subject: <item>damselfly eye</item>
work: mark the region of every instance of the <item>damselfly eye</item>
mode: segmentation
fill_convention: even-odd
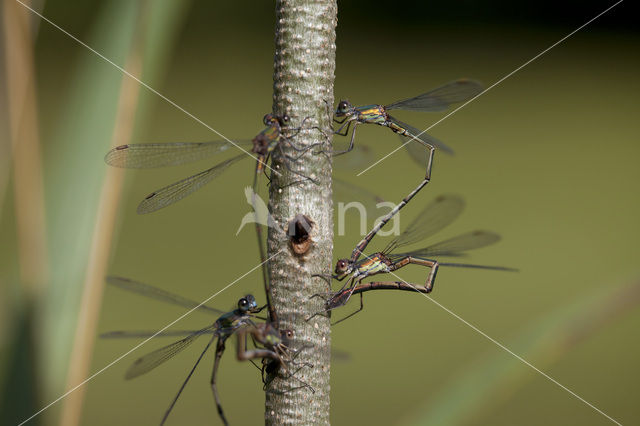
[[[290,118],[289,116],[285,114],[284,116],[283,114],[281,118],[282,124],[288,124],[290,120]]]
[[[257,303],[254,296],[250,294],[249,294],[245,296],[246,301],[247,299],[248,308],[251,309],[255,308],[257,307]]]
[[[263,118],[263,122],[265,125],[269,125],[273,119],[273,118],[272,114],[266,114]]]
[[[284,330],[280,333],[282,333],[283,338],[288,339],[290,339],[289,340],[293,338],[294,334],[293,330]]]
[[[249,303],[249,301],[245,298],[241,298],[238,302],[238,307],[241,308],[245,308]]]
[[[348,108],[348,102],[346,101],[340,101],[340,103],[338,105],[338,110],[341,112],[345,112]]]
[[[346,259],[342,259],[338,261],[336,265],[336,272],[343,272],[347,270],[348,263]]]

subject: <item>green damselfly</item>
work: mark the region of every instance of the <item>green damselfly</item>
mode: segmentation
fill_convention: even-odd
[[[256,315],[267,306],[259,307],[251,294],[238,300],[236,309],[226,312],[213,308],[148,284],[122,277],[111,276],[106,279],[108,284],[150,298],[171,304],[220,316],[214,323],[198,330],[130,331],[113,331],[101,334],[101,338],[140,338],[163,337],[182,337],[180,340],[162,347],[136,360],[127,371],[125,375],[125,379],[133,379],[149,372],[178,354],[202,335],[209,335],[210,339],[186,377],[164,414],[160,424],[164,424],[205,353],[216,339],[214,363],[210,382],[219,415],[224,424],[229,424],[223,411],[217,385],[217,376],[219,364],[225,349],[226,340],[234,334],[239,336],[237,355],[239,360],[249,360],[261,371],[265,388],[273,378],[278,375],[280,368],[285,372],[285,379],[294,378],[313,392],[313,388],[295,376],[296,371],[309,364],[302,364],[295,372],[288,367],[298,365],[295,361],[298,352],[290,348],[290,342],[294,335],[292,330],[280,330],[270,321],[263,323],[254,321],[254,319],[265,319]],[[262,346],[252,350],[246,350],[246,339],[249,335],[255,343]],[[256,358],[263,358],[262,368],[252,361]]]
[[[430,91],[414,97],[385,105],[375,104],[359,106],[354,106],[347,100],[341,100],[336,108],[334,122],[342,125],[334,132],[343,136],[347,135],[352,123],[353,127],[349,148],[342,153],[352,151],[354,144],[356,129],[359,124],[375,124],[387,127],[399,135],[414,139],[423,145],[422,147],[411,143],[406,144],[413,159],[421,165],[425,164],[425,146],[429,149],[432,157],[434,147],[453,154],[453,150],[435,138],[391,116],[387,111],[396,110],[431,112],[445,111],[451,104],[467,101],[480,94],[484,88],[479,82],[467,79],[459,79],[443,85]]]
[[[302,176],[292,169],[288,162],[299,159],[283,153],[281,143],[286,142],[301,156],[312,147],[300,148],[294,145],[284,134],[285,131],[295,132],[288,137],[294,136],[304,128],[305,119],[299,128],[289,128],[290,118],[286,115],[265,114],[263,121],[266,127],[250,141],[240,141],[233,143],[225,141],[162,143],[135,144],[121,145],[110,150],[105,157],[105,162],[112,166],[139,169],[153,168],[185,164],[225,152],[234,146],[242,148],[245,152],[219,163],[208,169],[152,192],[138,205],[137,212],[141,214],[151,213],[175,203],[196,191],[219,176],[229,167],[239,161],[250,156],[243,147],[250,148],[257,161],[254,173],[252,205],[255,205],[255,196],[258,176],[266,170],[268,160],[274,150],[279,149],[286,160],[283,164],[294,174]],[[256,221],[256,232],[258,240],[263,277],[267,281],[266,256],[262,243],[262,232],[260,226]]]
[[[240,141],[233,144],[227,141],[161,143],[131,144],[118,146],[110,150],[105,157],[105,162],[112,166],[125,168],[142,169],[179,165],[189,163],[221,153],[225,152],[234,146],[250,148],[256,159],[255,178],[265,170],[268,159],[275,149],[282,149],[280,141],[286,141],[293,146],[283,134],[284,129],[299,132],[302,128],[286,128],[290,120],[287,115],[279,116],[268,114],[262,119],[267,127],[250,141]],[[227,168],[240,160],[251,156],[245,152],[219,163],[208,169],[150,193],[139,205],[136,211],[140,214],[150,213],[175,203],[196,191],[222,174]],[[295,147],[296,151],[304,153],[311,149]],[[290,161],[297,158],[286,156]],[[290,167],[286,161],[285,166]]]
[[[216,353],[211,380],[211,385],[219,415],[224,424],[228,424],[223,412],[216,384],[216,375],[218,367],[227,339],[241,328],[254,325],[253,318],[265,307],[259,308],[254,297],[250,294],[238,299],[237,308],[226,313],[217,309],[207,306],[147,284],[121,277],[111,276],[107,278],[107,283],[125,290],[168,303],[213,314],[220,315],[215,322],[199,330],[189,330],[185,331],[171,330],[159,332],[149,331],[114,331],[102,334],[102,338],[147,338],[159,336],[183,336],[182,339],[151,352],[139,358],[130,366],[125,375],[125,379],[133,379],[149,372],[178,354],[202,335],[207,335],[211,336],[206,346],[198,358],[164,414],[160,424],[164,424],[199,363],[216,338]]]
[[[351,261],[355,262],[371,240],[382,227],[396,214],[430,181],[435,148],[451,153],[451,149],[438,140],[395,118],[387,112],[391,110],[405,110],[434,112],[444,110],[454,103],[466,101],[480,94],[483,90],[481,83],[468,79],[459,79],[415,97],[395,102],[386,106],[377,104],[354,107],[349,101],[341,100],[335,112],[334,121],[342,125],[335,132],[345,137],[348,133],[349,129],[353,123],[352,135],[349,146],[346,151],[334,153],[336,155],[351,151],[354,147],[356,129],[359,124],[375,124],[387,127],[402,137],[407,137],[412,140],[404,144],[411,156],[420,164],[426,164],[425,177],[414,190],[409,193],[386,217],[382,219],[374,229],[357,245],[352,254]]]
[[[364,279],[370,276],[385,273],[390,273],[410,264],[420,265],[431,268],[421,292],[428,293],[433,289],[437,272],[440,266],[446,266],[507,271],[515,271],[515,269],[499,266],[489,266],[460,263],[444,263],[434,259],[436,257],[452,257],[461,256],[464,252],[494,244],[500,240],[500,236],[494,232],[479,230],[466,233],[419,249],[398,253],[397,249],[419,242],[437,233],[455,220],[461,213],[464,207],[464,199],[455,195],[441,195],[428,204],[418,216],[403,232],[388,243],[384,250],[365,257],[361,260],[341,259],[336,263],[333,278],[341,281],[348,278],[346,284],[338,291],[331,294],[327,306],[328,310],[334,309],[347,303],[350,297],[358,290],[361,296],[363,292],[376,289],[375,286],[365,287],[358,287]],[[396,288],[404,290],[419,288],[412,285],[412,287]]]

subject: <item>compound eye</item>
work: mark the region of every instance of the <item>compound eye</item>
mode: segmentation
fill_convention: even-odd
[[[342,259],[338,261],[336,265],[336,271],[342,272],[347,270],[347,265],[348,265],[346,260]]]
[[[266,126],[267,125],[272,121],[272,115],[270,114],[266,114],[263,118],[263,122]]]
[[[282,123],[284,124],[288,124],[290,120],[290,117],[286,114],[282,116]]]
[[[242,308],[246,307],[249,303],[247,299],[245,298],[241,298],[238,303],[238,305],[241,309]]]
[[[338,104],[338,109],[342,111],[345,111],[348,107],[348,103],[345,101],[340,101],[339,106]]]

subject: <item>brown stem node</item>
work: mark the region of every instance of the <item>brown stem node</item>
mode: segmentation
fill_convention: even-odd
[[[303,255],[309,251],[313,244],[313,240],[312,236],[315,231],[315,222],[307,216],[302,214],[297,214],[292,220],[288,222],[287,229],[287,234],[292,251],[299,256]]]

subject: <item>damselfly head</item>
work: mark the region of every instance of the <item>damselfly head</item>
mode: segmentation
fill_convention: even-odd
[[[284,343],[287,344],[293,339],[294,335],[294,331],[289,329],[284,329],[286,330],[280,330],[281,337]]]
[[[251,312],[257,310],[257,303],[253,295],[249,294],[244,297],[238,300],[238,309],[239,309],[244,312]]]
[[[269,113],[264,116],[263,120],[264,124],[268,126],[272,126],[278,124],[282,127],[286,126],[289,124],[290,120],[289,116],[285,114],[280,116],[277,116],[273,114]]]
[[[335,270],[336,278],[340,279],[347,275],[351,272],[351,264],[349,260],[347,259],[341,259],[336,263]]]
[[[274,115],[270,113],[269,113],[265,115],[263,119],[264,124],[268,126],[274,124],[278,122],[278,121]]]
[[[338,104],[335,114],[338,117],[342,117],[346,116],[350,114],[353,108],[348,100],[341,100]]]

